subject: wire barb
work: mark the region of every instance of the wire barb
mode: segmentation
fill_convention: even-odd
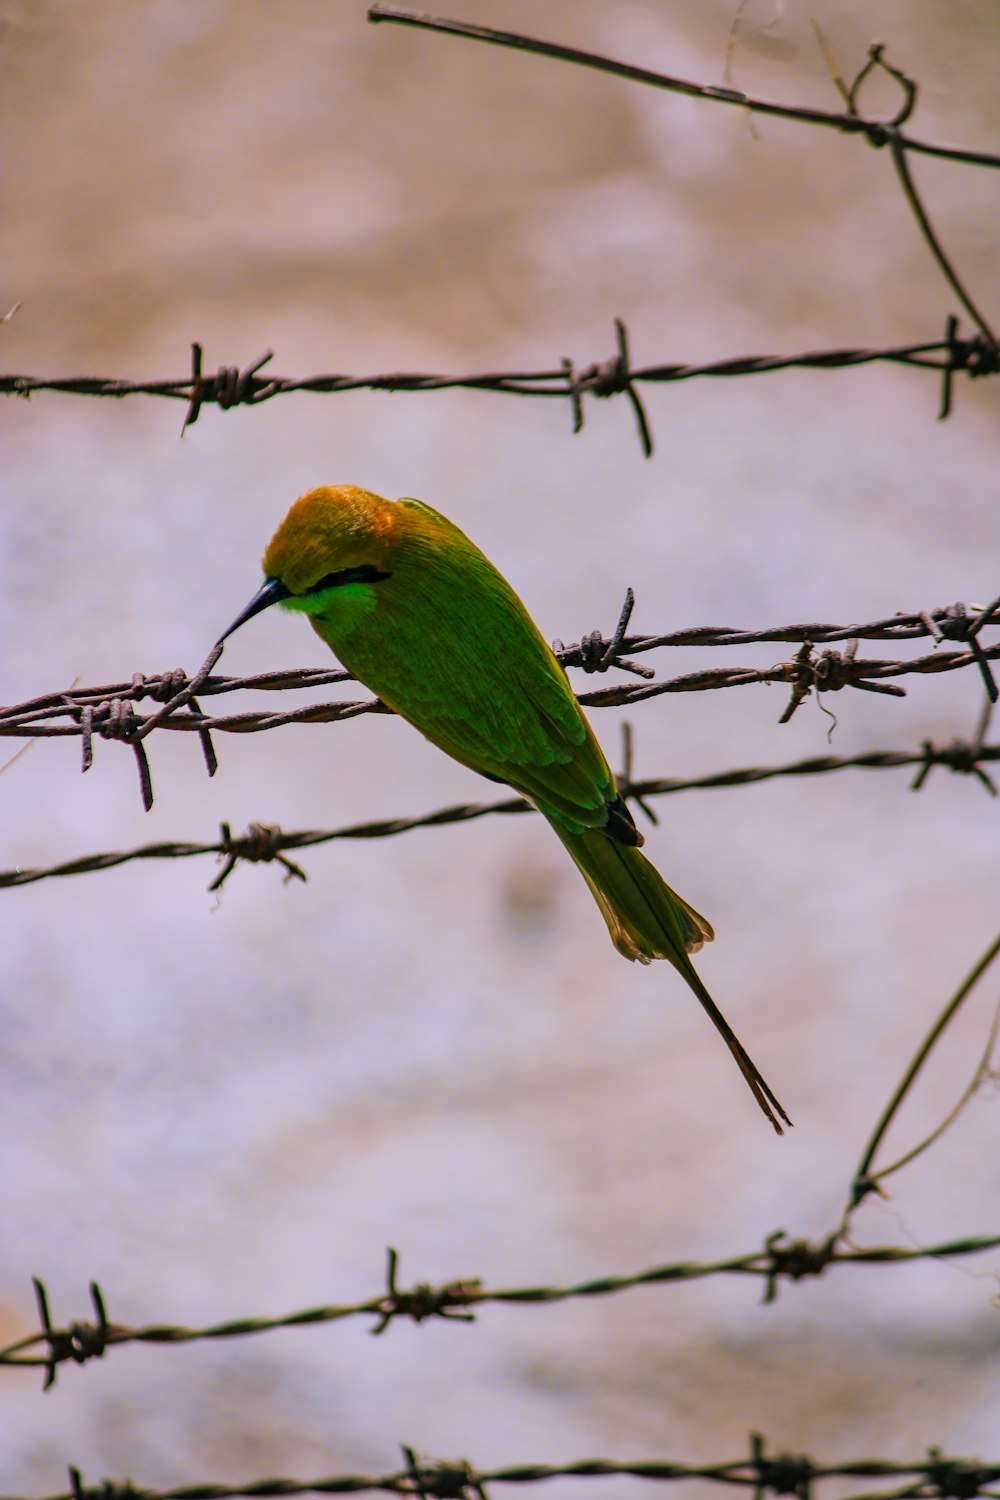
[[[76,714],[82,741],[82,772],[86,773],[93,764],[93,736],[95,732],[104,739],[121,741],[131,746],[136,760],[140,786],[140,793],[144,808],[148,812],[154,802],[149,762],[144,748],[137,738],[138,721],[133,701],[116,696],[99,703],[83,705]],[[75,711],[76,707],[67,695],[71,709]]]
[[[765,1438],[756,1432],[750,1434],[751,1453],[750,1460],[757,1479],[753,1500],[763,1500],[768,1493],[778,1496],[787,1495],[795,1496],[799,1500],[810,1500],[812,1482],[816,1474],[816,1467],[811,1459],[804,1455],[780,1454],[770,1458],[765,1451]]]
[[[989,662],[978,641],[978,634],[984,623],[1000,605],[999,598],[983,609],[973,606],[975,613],[970,617],[966,604],[958,602],[950,606],[935,620],[925,615],[921,616],[936,644],[945,641],[956,641],[968,645],[980,671],[987,696],[993,705],[998,702],[998,688],[989,666]]]
[[[910,791],[921,791],[931,770],[936,765],[944,766],[956,774],[975,775],[990,796],[995,797],[999,794],[996,784],[981,763],[981,747],[956,739],[946,746],[937,748],[929,739],[922,742],[923,760],[910,785]]]
[[[818,1245],[801,1238],[787,1241],[786,1230],[778,1230],[769,1235],[765,1241],[765,1251],[769,1259],[766,1269],[766,1281],[762,1301],[766,1304],[776,1301],[778,1280],[784,1277],[794,1282],[810,1277],[819,1277],[834,1258],[837,1249],[839,1234],[834,1232]]]
[[[433,1500],[468,1500],[469,1495],[475,1495],[480,1500],[489,1500],[483,1480],[466,1460],[421,1464],[413,1448],[402,1444],[402,1450],[406,1464],[406,1475],[410,1482],[409,1493],[433,1498]]]
[[[47,1290],[39,1277],[32,1277],[42,1331],[37,1340],[47,1345],[48,1353],[42,1362],[45,1369],[44,1390],[48,1390],[55,1384],[58,1366],[69,1359],[80,1365],[91,1359],[103,1357],[107,1347],[109,1327],[103,1296],[97,1282],[91,1281],[89,1289],[95,1316],[95,1322],[71,1322],[65,1330],[54,1329],[50,1317]]]
[[[635,388],[630,361],[627,329],[623,321],[618,317],[614,321],[617,349],[616,354],[607,360],[592,364],[578,374],[573,374],[573,391],[575,422],[578,416],[579,425],[574,425],[574,432],[578,432],[583,424],[581,392],[588,391],[600,400],[624,393],[631,404],[635,418],[640,445],[645,458],[652,458],[653,444],[649,422],[642,402]],[[572,362],[564,360],[563,364],[573,371]]]
[[[952,1500],[970,1500],[984,1493],[986,1485],[995,1483],[997,1478],[995,1467],[968,1460],[946,1458],[936,1446],[928,1449],[927,1482],[943,1500],[948,1496]]]
[[[941,396],[938,419],[945,420],[952,411],[953,381],[956,373],[965,372],[973,379],[1000,371],[1000,349],[984,337],[983,333],[977,333],[967,339],[958,337],[959,320],[952,314],[946,319],[945,342],[950,356],[941,366]]]
[[[431,1318],[468,1322],[476,1321],[474,1313],[458,1310],[479,1299],[481,1283],[478,1279],[452,1281],[438,1289],[427,1283],[419,1283],[409,1291],[397,1287],[398,1253],[393,1247],[387,1247],[386,1294],[377,1308],[378,1320],[369,1332],[375,1336],[380,1336],[397,1317],[408,1318],[417,1324]]]
[[[207,888],[211,894],[220,890],[240,860],[252,863],[277,861],[285,869],[284,884],[294,877],[306,883],[308,877],[301,867],[288,858],[282,851],[283,834],[279,826],[253,822],[249,824],[245,834],[237,838],[232,837],[230,824],[224,821],[220,826],[219,857],[224,860],[224,867]]]
[[[813,644],[806,640],[792,662],[784,664],[785,679],[793,684],[790,699],[778,722],[786,724],[814,688],[818,694],[839,691],[846,687],[898,697],[905,696],[905,689],[889,683],[867,680],[865,675],[872,664],[864,660],[858,661],[856,657],[859,642],[857,638],[849,640],[843,653],[829,649],[824,650],[815,661],[812,656]]]
[[[274,356],[273,350],[267,350],[243,370],[236,367],[221,366],[211,377],[203,376],[203,346],[195,341],[191,347],[192,363],[189,401],[180,436],[197,421],[204,402],[212,402],[224,410],[239,405],[257,404],[278,393],[281,382],[260,378],[259,372]]]
[[[98,1485],[90,1486],[84,1484],[81,1470],[77,1466],[69,1465],[69,1476],[71,1500],[149,1500],[148,1491],[137,1489],[129,1479],[118,1482],[106,1479]]]
[[[198,702],[192,695],[184,670],[177,668],[165,673],[151,676],[135,673],[128,684],[111,690],[87,690],[56,695],[63,711],[71,714],[79,728],[82,744],[81,770],[85,773],[92,767],[94,758],[93,737],[95,733],[106,740],[118,740],[131,746],[136,760],[144,809],[148,812],[154,801],[150,767],[142,741],[157,717],[143,721],[136,712],[136,704],[148,697],[166,705],[164,714],[181,702],[189,704],[195,720],[203,718]],[[218,763],[209,727],[199,723],[197,727],[208,774],[214,776]]]
[[[628,586],[615,634],[607,641],[598,629],[583,636],[580,642],[566,646],[558,638],[552,642],[553,651],[564,667],[577,667],[588,673],[605,673],[611,666],[650,680],[655,677],[655,670],[621,657],[620,653],[635,603],[634,591]]]
[[[136,739],[140,741],[149,735],[152,730],[169,719],[181,708],[188,707],[191,711],[191,722],[197,726],[205,747],[205,726],[197,723],[195,705],[196,697],[208,683],[212,671],[223,651],[223,644],[220,640],[214,646],[206,659],[193,678],[188,680],[181,673],[175,674],[174,691],[162,697],[163,706],[140,726],[136,733]],[[217,763],[209,740],[206,760],[210,775],[214,774]]]

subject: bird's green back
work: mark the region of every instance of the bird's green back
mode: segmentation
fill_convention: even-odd
[[[603,826],[616,795],[610,770],[570,688],[564,672],[513,589],[479,549],[450,521],[418,500],[381,503],[394,509],[391,539],[377,564],[391,575],[376,583],[352,585],[333,591],[323,612],[311,614],[312,624],[349,671],[447,753],[476,770],[512,784],[571,827]]]

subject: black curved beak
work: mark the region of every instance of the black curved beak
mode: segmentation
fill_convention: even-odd
[[[290,590],[278,579],[272,578],[266,580],[242,612],[219,638],[219,642],[223,641],[251,618],[271,606],[290,596]]]

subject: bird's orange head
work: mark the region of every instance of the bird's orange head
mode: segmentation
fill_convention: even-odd
[[[382,573],[391,572],[390,559],[398,523],[396,506],[376,494],[352,485],[316,487],[296,500],[267,547],[262,564],[266,578],[280,581],[292,596],[306,593],[327,577],[349,571],[368,569]]]
[[[372,589],[355,587],[378,584],[391,576],[399,521],[398,506],[373,493],[351,485],[318,487],[298,498],[268,545],[263,560],[265,582],[254,598],[219,640],[223,640],[260,611],[274,604],[302,611],[316,619],[328,613],[335,599],[340,607],[349,602],[363,611],[374,603]]]

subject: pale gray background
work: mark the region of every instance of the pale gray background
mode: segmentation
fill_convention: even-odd
[[[774,1228],[817,1237],[834,1225],[862,1143],[916,1043],[996,928],[995,810],[976,783],[937,772],[917,798],[903,773],[859,773],[663,800],[648,851],[719,931],[700,969],[797,1122],[789,1139],[774,1139],[709,1025],[672,971],[622,963],[576,873],[539,820],[496,821],[308,852],[309,884],[283,887],[276,868],[241,868],[214,902],[211,861],[142,866],[6,892],[0,908],[0,1342],[32,1329],[31,1272],[47,1279],[57,1319],[85,1315],[92,1276],[119,1320],[200,1322],[372,1295],[390,1242],[401,1249],[403,1281],[480,1275],[491,1285],[550,1282],[753,1249]],[[615,314],[628,320],[636,363],[935,338],[954,304],[915,229],[886,156],[858,140],[671,97],[542,60],[365,23],[362,3],[4,0],[4,305],[24,303],[0,334],[5,367],[40,374],[181,375],[196,337],[211,368],[275,349],[278,372],[533,368],[609,354]],[[637,590],[637,629],[870,617],[996,594],[995,389],[959,383],[955,416],[939,425],[933,378],[885,367],[677,386],[646,394],[658,452],[643,462],[626,402],[591,403],[579,438],[563,405],[476,394],[303,396],[203,418],[180,442],[181,406],[49,396],[4,405],[2,699],[197,663],[257,585],[262,547],[293,497],[315,483],[347,481],[428,499],[468,529],[516,584],[548,637],[613,626],[626,584]],[[997,1255],[950,1265],[841,1270],[760,1307],[758,1284],[725,1279],[546,1309],[486,1308],[475,1325],[398,1326],[374,1341],[360,1322],[214,1346],[118,1350],[42,1395],[34,1374],[0,1371],[0,1487],[39,1494],[65,1487],[65,1463],[146,1485],[395,1468],[399,1443],[481,1464],[655,1454],[707,1461],[745,1452],[748,1429],[827,1459],[998,1449]],[[102,741],[84,780],[76,741],[39,744],[0,780],[3,865],[35,864],[160,838],[211,839],[222,819],[325,827],[494,794],[399,723],[382,719],[219,741],[220,774],[210,783],[191,737],[151,742],[157,806],[142,814],[130,752]],[[734,60],[737,85],[785,99],[837,106],[809,21],[817,18],[847,76],[876,34],[923,84],[916,133],[987,147],[996,139],[996,9],[973,0],[751,5]],[[635,710],[639,774],[689,774],[826,752],[829,722],[811,701],[782,728],[783,689],[665,698]],[[456,4],[455,14],[534,30],[707,82],[721,83],[733,4],[549,2]],[[1000,1161],[996,1096],[977,1101],[949,1137],[856,1217],[860,1242],[915,1244],[996,1228]],[[982,695],[976,674],[913,681],[905,701],[841,693],[836,754],[968,734]],[[995,312],[996,181],[990,173],[914,160],[914,174],[968,283]],[[909,1145],[944,1114],[972,1071],[998,991],[984,984],[909,1106],[890,1147]],[[329,661],[302,623],[275,613],[249,625],[226,650],[231,673]],[[788,651],[660,654],[660,674],[727,662],[769,665]],[[617,761],[620,713],[601,711],[595,727]],[[573,1493],[626,1494],[633,1486],[579,1482]],[[894,110],[895,91],[877,84],[865,106]]]

